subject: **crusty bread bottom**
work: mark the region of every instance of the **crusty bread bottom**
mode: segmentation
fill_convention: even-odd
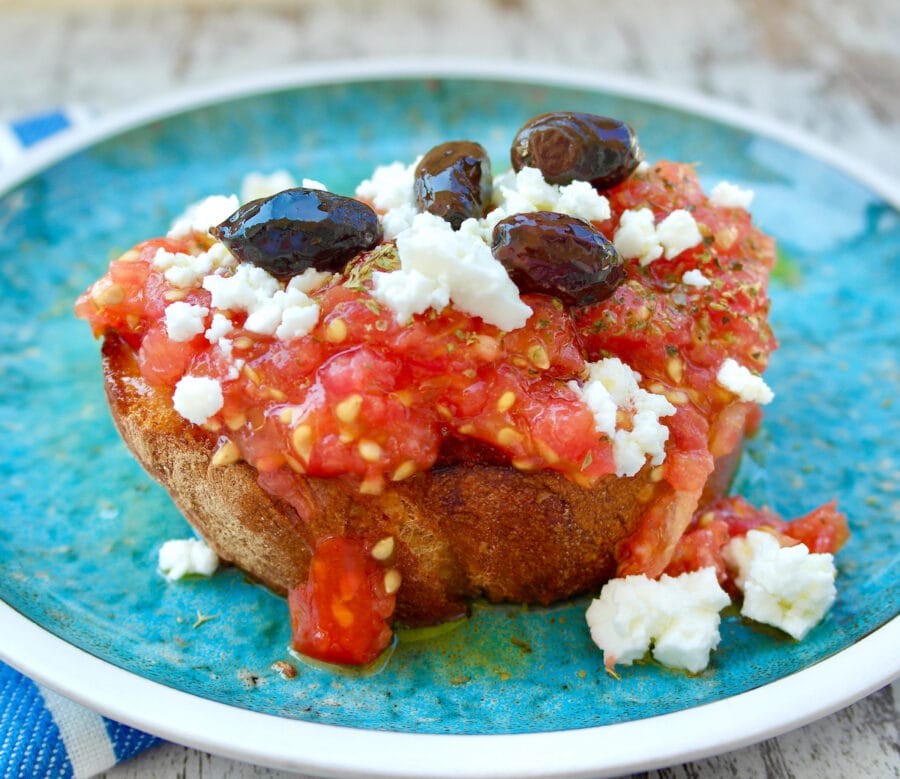
[[[217,467],[209,462],[218,445],[215,435],[184,420],[172,407],[169,395],[150,386],[140,375],[134,351],[116,335],[108,335],[103,345],[103,366],[106,390],[112,416],[127,446],[151,476],[167,490],[179,509],[222,559],[236,565],[280,594],[305,579],[315,539],[338,535],[379,539],[389,535],[396,539],[392,564],[402,575],[395,617],[408,625],[432,624],[464,614],[469,599],[483,596],[489,600],[545,604],[597,588],[616,572],[616,546],[633,531],[648,503],[666,487],[650,482],[648,467],[632,478],[607,477],[592,489],[583,489],[552,470],[524,473],[507,466],[478,461],[450,463],[387,486],[380,495],[362,495],[351,479],[306,477],[289,471],[275,476],[281,485],[279,498],[261,487],[256,469],[243,462]],[[737,452],[719,464],[706,499],[723,492],[737,463]]]

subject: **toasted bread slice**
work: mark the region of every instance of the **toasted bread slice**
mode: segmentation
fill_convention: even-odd
[[[126,444],[150,475],[166,488],[180,511],[223,560],[230,561],[281,595],[305,579],[315,540],[338,535],[376,539],[391,536],[395,541],[390,565],[402,573],[395,617],[409,625],[431,624],[464,614],[470,598],[485,597],[489,600],[545,604],[597,588],[616,572],[616,546],[633,531],[648,504],[663,488],[651,481],[649,466],[631,478],[606,477],[593,489],[583,489],[553,470],[524,473],[486,457],[446,458],[432,470],[386,486],[380,495],[363,495],[351,479],[306,477],[287,469],[263,476],[265,490],[255,469],[242,461],[218,467],[211,462],[218,447],[217,435],[188,422],[172,409],[171,398],[142,379],[133,349],[117,336],[107,335],[102,349],[105,385],[112,416]],[[734,456],[719,464],[711,497],[724,489],[738,458]]]

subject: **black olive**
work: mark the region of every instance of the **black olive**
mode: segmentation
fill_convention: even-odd
[[[608,189],[624,181],[639,164],[643,156],[632,128],[624,122],[596,115],[574,112],[550,112],[533,117],[516,134],[511,149],[511,162],[516,171],[526,167],[538,168],[549,183],[568,184],[575,180],[589,181],[600,191]]]
[[[539,293],[555,296],[568,305],[585,305],[601,301],[610,296],[625,278],[622,262],[614,247],[599,230],[583,220],[555,212],[540,211],[516,214],[497,223],[492,234],[492,255],[504,265],[513,281],[522,293]]]
[[[243,205],[225,221],[211,230],[212,234],[229,248],[239,259],[261,267],[277,278],[284,280],[301,273],[311,267],[321,271],[341,271],[349,259],[379,243],[382,233],[377,214],[367,205],[355,199],[316,189],[294,188]]]
[[[450,141],[434,147],[422,158],[415,171],[414,190],[418,210],[440,216],[457,229],[464,220],[471,217],[481,218],[489,201],[492,181],[488,154],[480,144],[469,141]]]

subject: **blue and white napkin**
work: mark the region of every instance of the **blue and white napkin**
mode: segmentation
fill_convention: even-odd
[[[0,778],[5,779],[85,779],[102,772],[160,742],[158,738],[108,719],[32,681],[7,665],[0,663]]]
[[[63,109],[50,110],[5,122],[0,122],[0,167],[6,167],[23,156],[29,148],[56,134],[88,121],[90,113],[79,105]]]
[[[160,739],[108,719],[34,682],[0,661],[0,779],[87,779],[159,743]],[[25,155],[29,149],[49,137],[86,121],[89,113],[77,108],[63,110],[55,110],[0,124],[0,167],[8,167]]]

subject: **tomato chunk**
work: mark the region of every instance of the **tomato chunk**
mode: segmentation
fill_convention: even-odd
[[[838,510],[836,501],[832,500],[805,515],[792,520],[781,529],[784,534],[803,543],[814,553],[835,553],[840,550],[849,538],[850,534],[846,516]]]
[[[389,620],[394,611],[396,596],[385,589],[385,567],[371,556],[372,543],[361,539],[330,537],[319,542],[314,550],[307,581],[290,590],[288,600],[292,624],[292,642],[295,649],[302,654],[327,662],[358,665],[369,663],[378,657],[391,641],[392,633]]]
[[[741,496],[729,496],[721,499],[696,514],[691,525],[680,539],[666,573],[673,576],[711,566],[715,567],[721,583],[728,584],[728,571],[722,552],[725,545],[733,538],[742,536],[751,530],[764,528],[775,534],[783,547],[803,542],[812,553],[837,553],[850,536],[846,515],[839,511],[835,501],[827,503],[800,517],[786,521],[767,508],[756,508]]]

